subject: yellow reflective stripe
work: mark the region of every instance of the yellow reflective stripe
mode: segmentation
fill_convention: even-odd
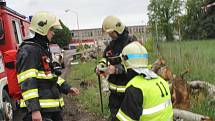
[[[100,63],[102,63],[106,65],[106,64],[109,65],[110,64],[107,60],[106,58],[102,58],[99,62]]]
[[[33,89],[26,91],[22,93],[23,98],[24,100],[28,100],[34,98],[39,97],[38,90],[39,89]]]
[[[59,98],[61,99],[39,99],[40,104],[41,108],[50,108],[59,107],[63,107],[64,105],[64,103],[63,98]],[[23,99],[21,99],[20,102],[20,107],[26,107],[26,105]]]
[[[146,66],[148,67],[147,68],[150,70],[152,69],[152,65],[150,64]]]
[[[64,102],[63,98],[60,98],[59,100],[61,108],[62,107],[64,106]]]
[[[116,116],[120,121],[136,121],[134,120],[128,116],[120,109],[119,110]]]
[[[20,83],[29,78],[36,77],[38,72],[38,70],[34,69],[30,69],[28,70],[23,72],[19,74],[18,74],[17,78],[18,76],[18,83]]]
[[[102,58],[99,62],[99,63],[103,63],[106,64],[107,60],[106,58]]]
[[[39,101],[42,108],[48,108],[57,107],[62,106],[60,107],[64,106],[64,103],[63,98],[59,98],[61,99],[40,99]]]
[[[125,92],[126,88],[126,86],[120,86],[110,83],[109,84],[109,88],[112,90],[116,90],[118,92]]]
[[[20,107],[26,107],[26,105],[23,99],[20,99]]]
[[[57,84],[59,84],[61,86],[64,81],[65,83],[65,80],[63,78],[59,77],[58,76]]]
[[[169,106],[173,105],[172,104],[170,99],[166,100],[165,102],[155,106],[147,109],[143,109],[142,114],[143,115],[147,115],[158,112],[162,110],[163,110]]]
[[[54,77],[53,73],[52,75],[51,73],[46,75],[44,71],[39,71],[36,78],[41,79],[50,79]]]
[[[48,108],[59,107],[60,105],[59,101],[57,102],[40,102],[40,106],[43,108]]]
[[[18,75],[18,83],[20,83],[29,78],[36,77],[34,78],[43,79],[51,79],[56,75],[51,74],[51,73],[46,75],[44,71],[39,71],[36,69],[30,69],[28,70],[23,72]]]

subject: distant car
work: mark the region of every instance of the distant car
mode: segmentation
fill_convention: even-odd
[[[64,50],[60,48],[57,44],[50,44],[49,46],[51,54],[52,52],[53,63],[61,64],[60,65],[63,69],[64,67],[64,55],[63,57],[64,53]]]

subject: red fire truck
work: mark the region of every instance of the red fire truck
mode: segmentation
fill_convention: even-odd
[[[6,6],[6,2],[1,0],[0,1],[0,120],[7,121],[12,121],[13,119],[13,113],[15,109],[16,111],[16,102],[19,100],[20,96],[20,90],[18,86],[17,79],[16,70],[15,68],[16,52],[19,45],[23,40],[27,38],[29,22],[26,18],[26,17],[11,9]]]

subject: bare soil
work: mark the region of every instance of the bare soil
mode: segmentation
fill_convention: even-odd
[[[73,99],[72,98],[71,96],[65,96],[64,98],[65,104],[65,108],[63,112],[64,121],[105,121],[107,120],[103,118],[92,113],[86,111],[83,106]]]

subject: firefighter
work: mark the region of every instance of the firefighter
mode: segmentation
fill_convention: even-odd
[[[130,80],[126,86],[125,95],[125,97],[118,112],[116,116],[118,120],[123,121],[132,121],[136,120],[143,121],[172,121],[173,119],[173,112],[171,100],[171,96],[168,83],[152,71],[147,68],[148,64],[148,54],[146,50],[140,43],[136,42],[132,42],[123,49],[119,60],[121,60],[125,67],[127,71],[127,78]]]
[[[96,70],[97,74],[101,74],[101,72],[105,72],[109,75],[108,79],[109,85],[110,94],[109,98],[109,102],[108,106],[110,110],[111,114],[109,118],[109,120],[113,120],[112,121],[116,120],[116,114],[119,108],[124,97],[124,93],[126,84],[127,84],[127,80],[125,76],[125,72],[124,68],[121,63],[117,63],[113,61],[112,61],[111,57],[119,55],[124,47],[129,43],[137,39],[133,36],[129,36],[129,33],[127,27],[122,23],[120,19],[114,16],[107,16],[104,20],[102,26],[102,28],[103,32],[107,33],[112,39],[105,49],[103,55],[103,57],[97,66]],[[99,67],[104,67],[103,65],[107,65],[105,67],[106,68],[108,69],[104,71],[102,68]]]
[[[31,34],[31,38],[26,40],[21,44],[17,54],[17,62],[16,64],[18,76],[18,82],[20,86],[22,94],[22,98],[20,101],[20,106],[26,113],[23,119],[25,121],[43,121],[47,120],[52,121],[62,121],[63,119],[61,115],[61,111],[64,104],[63,98],[61,96],[61,92],[66,94],[71,93],[69,94],[75,95],[79,93],[78,89],[70,86],[64,79],[59,76],[59,72],[54,69],[52,62],[52,57],[48,45],[52,39],[55,33],[55,29],[62,29],[61,25],[58,18],[54,14],[45,11],[41,11],[36,13],[33,17],[29,27]]]

